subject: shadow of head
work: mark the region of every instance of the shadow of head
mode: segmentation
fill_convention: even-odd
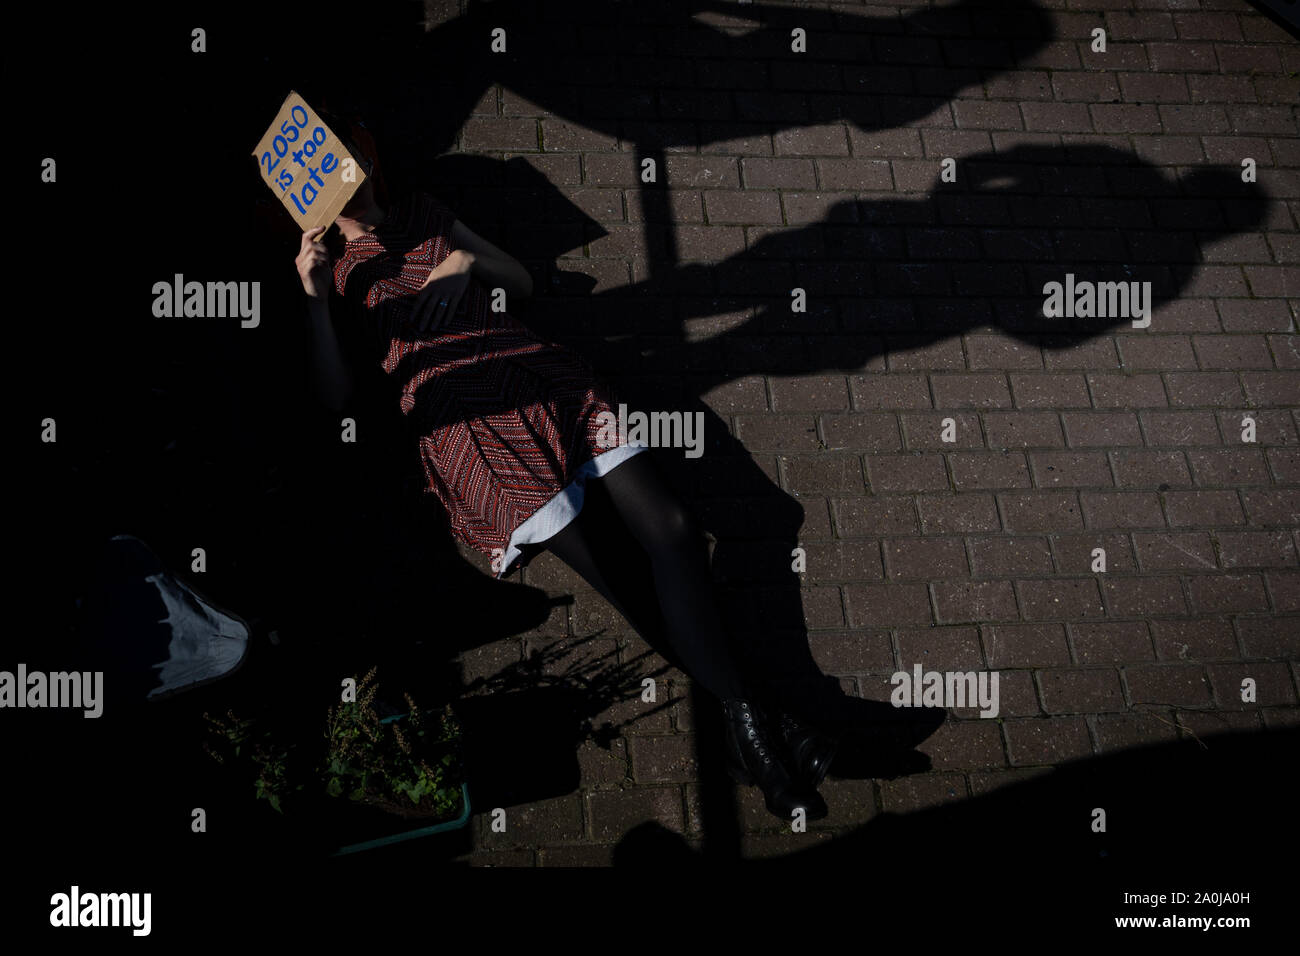
[[[809,300],[840,310],[840,328],[850,332],[897,331],[934,340],[981,325],[997,326],[1014,336],[1036,341],[1044,335],[1055,348],[1131,324],[1142,329],[1158,308],[1183,294],[1209,249],[1262,225],[1270,199],[1260,183],[1244,182],[1241,168],[1158,167],[1128,153],[1105,146],[1068,147],[1025,145],[1005,151],[936,162],[936,176],[926,197],[869,199],[835,204],[821,223],[769,236],[719,267],[719,281],[728,289],[744,280],[773,296],[758,311],[753,327],[773,331],[790,326],[789,281],[806,288]],[[865,339],[856,345],[846,340],[837,367],[852,367],[880,349]],[[767,262],[769,277],[755,276],[754,265]],[[778,266],[780,259],[789,262],[791,273]]]

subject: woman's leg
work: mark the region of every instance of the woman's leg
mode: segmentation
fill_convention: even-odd
[[[589,485],[587,498],[577,518],[541,545],[589,582],[647,641],[653,641],[661,631],[661,623],[653,609],[644,599],[638,600],[634,590],[626,585],[636,580],[635,569],[619,566],[631,563],[631,549],[640,549],[626,530],[622,529],[626,541],[607,542],[608,534],[601,534],[601,525],[611,517],[622,526],[616,514],[600,515],[600,503],[592,494]]]
[[[648,452],[635,455],[598,480],[605,488],[616,512],[650,560],[663,623],[663,637],[670,644],[690,676],[718,698],[745,698],[744,684],[728,647],[726,632],[715,599],[705,540],[692,517],[661,477]]]

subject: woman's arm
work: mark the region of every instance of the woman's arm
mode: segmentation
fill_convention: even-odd
[[[318,398],[333,412],[340,412],[345,408],[353,393],[353,379],[350,369],[341,349],[331,318],[327,298],[309,298],[308,307],[308,317],[311,360],[315,385]]]
[[[488,288],[500,287],[505,289],[507,297],[530,297],[533,290],[532,276],[520,262],[471,230],[461,220],[456,220],[450,234],[454,248],[466,254],[469,258],[471,274]]]
[[[330,316],[328,295],[330,284],[329,257],[325,246],[318,241],[326,227],[318,227],[304,233],[296,265],[308,299],[308,333],[313,377],[319,399],[334,412],[342,411],[351,397],[353,389],[353,378],[343,354]]]

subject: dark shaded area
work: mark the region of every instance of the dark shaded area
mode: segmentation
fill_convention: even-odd
[[[1252,6],[1262,11],[1273,21],[1295,37],[1300,38],[1300,4],[1295,0],[1249,0]]]
[[[544,681],[535,660],[498,672],[490,685],[467,687],[451,656],[538,625],[552,605],[538,589],[490,580],[461,560],[427,495],[388,381],[365,368],[357,444],[345,445],[308,393],[294,229],[268,234],[264,190],[247,153],[290,86],[313,102],[362,111],[374,127],[393,192],[425,187],[538,272],[540,296],[514,314],[586,356],[638,408],[705,412],[709,448],[698,462],[660,454],[712,534],[734,638],[758,673],[823,722],[855,727],[897,717],[889,707],[844,697],[810,657],[798,582],[788,569],[805,517],[803,505],[779,489],[700,396],[744,374],[796,375],[866,366],[884,353],[987,327],[1054,349],[1112,330],[1114,323],[1069,327],[1035,316],[1042,282],[1074,272],[1152,282],[1159,302],[1178,296],[1207,242],[1260,225],[1264,201],[1241,193],[1235,171],[1197,172],[1183,180],[1113,150],[1025,148],[961,161],[959,181],[916,196],[836,204],[825,221],[781,229],[709,267],[690,263],[670,227],[666,188],[646,189],[647,279],[595,293],[595,281],[559,258],[606,234],[528,162],[442,154],[495,82],[598,135],[618,136],[665,169],[671,151],[845,118],[862,131],[915,122],[969,84],[1014,65],[1050,39],[1035,4],[966,4],[887,20],[758,6],[712,8],[759,19],[766,31],[745,42],[683,21],[690,4],[496,4],[425,34],[419,4],[317,5],[251,25],[226,8],[162,12],[130,31],[107,14],[67,40],[60,56],[106,78],[99,99],[25,102],[28,157],[60,155],[60,185],[28,228],[33,249],[63,250],[74,236],[92,251],[66,289],[36,282],[18,291],[10,376],[14,421],[58,420],[60,438],[18,476],[19,604],[32,620],[15,638],[13,657],[41,669],[77,666],[81,611],[101,542],[115,532],[139,535],[182,578],[194,546],[208,551],[203,592],[259,624],[249,663],[236,677],[160,708],[137,710],[111,700],[101,721],[32,712],[14,715],[18,847],[51,861],[56,884],[72,869],[147,880],[158,894],[157,872],[234,873],[260,885],[259,860],[310,860],[314,849],[277,835],[272,817],[218,785],[196,744],[197,714],[238,702],[297,714],[307,735],[342,679],[372,665],[433,697],[492,691],[462,702],[472,745],[475,807],[514,806],[574,791],[577,743],[615,732],[592,721],[644,671],[625,664]],[[967,846],[972,832],[1017,835],[1074,861],[1093,847],[1056,829],[1068,786],[1001,803],[973,802],[901,824],[879,821],[812,858],[828,865],[906,855],[905,845]],[[154,320],[149,288],[180,271],[189,279],[261,280],[262,327],[246,330],[229,320]],[[1204,794],[1179,750],[1163,764],[1104,764],[1116,806],[1135,808],[1152,793]],[[706,830],[719,858],[736,855],[735,810],[720,774],[719,725],[699,707]],[[878,728],[849,744],[836,775],[880,778],[923,769],[909,750],[932,723],[899,740]],[[357,868],[434,864],[469,849],[467,832],[370,856]],[[813,34],[825,89],[775,67],[792,22]],[[204,844],[187,843],[190,807],[210,803],[231,814]],[[1295,742],[1273,735],[1241,743],[1242,771],[1273,772],[1262,748]],[[498,61],[473,56],[489,25],[508,27],[513,51]],[[144,225],[122,220],[112,183],[150,208]],[[1283,819],[1266,786],[1262,803],[1233,819]],[[793,285],[806,287],[814,309],[792,316],[784,306]],[[208,28],[210,53],[197,59],[187,48],[193,25]],[[648,840],[639,833],[624,846],[630,860],[653,859]],[[683,323],[723,316],[705,341]],[[637,43],[631,55],[611,56],[612,31]],[[1225,785],[1215,806],[1237,808],[1247,799]],[[1136,846],[1117,835],[1113,860]],[[179,155],[164,176],[152,164]]]
[[[748,880],[762,881],[767,874],[795,869],[815,886],[833,874],[833,881],[850,881],[870,898],[872,911],[883,916],[883,906],[914,908],[914,894],[944,889],[944,911],[951,916],[977,905],[988,919],[1033,928],[1065,917],[1071,934],[1114,931],[1113,915],[1255,916],[1255,927],[1275,926],[1286,900],[1273,892],[1295,876],[1294,858],[1278,841],[1278,824],[1293,815],[1294,758],[1300,747],[1300,730],[1281,729],[1258,733],[1236,733],[1138,748],[1065,764],[1024,781],[967,800],[908,813],[883,813],[856,830],[811,847],[743,863]],[[678,836],[652,823],[629,832],[616,851],[615,867],[689,867],[702,862]],[[1253,892],[1250,904],[1148,907],[1123,904],[1123,892]],[[1105,832],[1093,831],[1097,808],[1105,810]],[[998,887],[998,902],[991,900],[987,888]]]

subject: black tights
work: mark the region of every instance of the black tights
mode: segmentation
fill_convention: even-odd
[[[720,698],[744,697],[744,683],[732,657],[714,594],[705,541],[688,512],[663,480],[647,451],[633,456],[599,479],[588,480],[584,504],[576,519],[541,546],[555,554],[592,585],[649,641],[653,633],[663,636],[678,660],[673,662],[709,692]]]

